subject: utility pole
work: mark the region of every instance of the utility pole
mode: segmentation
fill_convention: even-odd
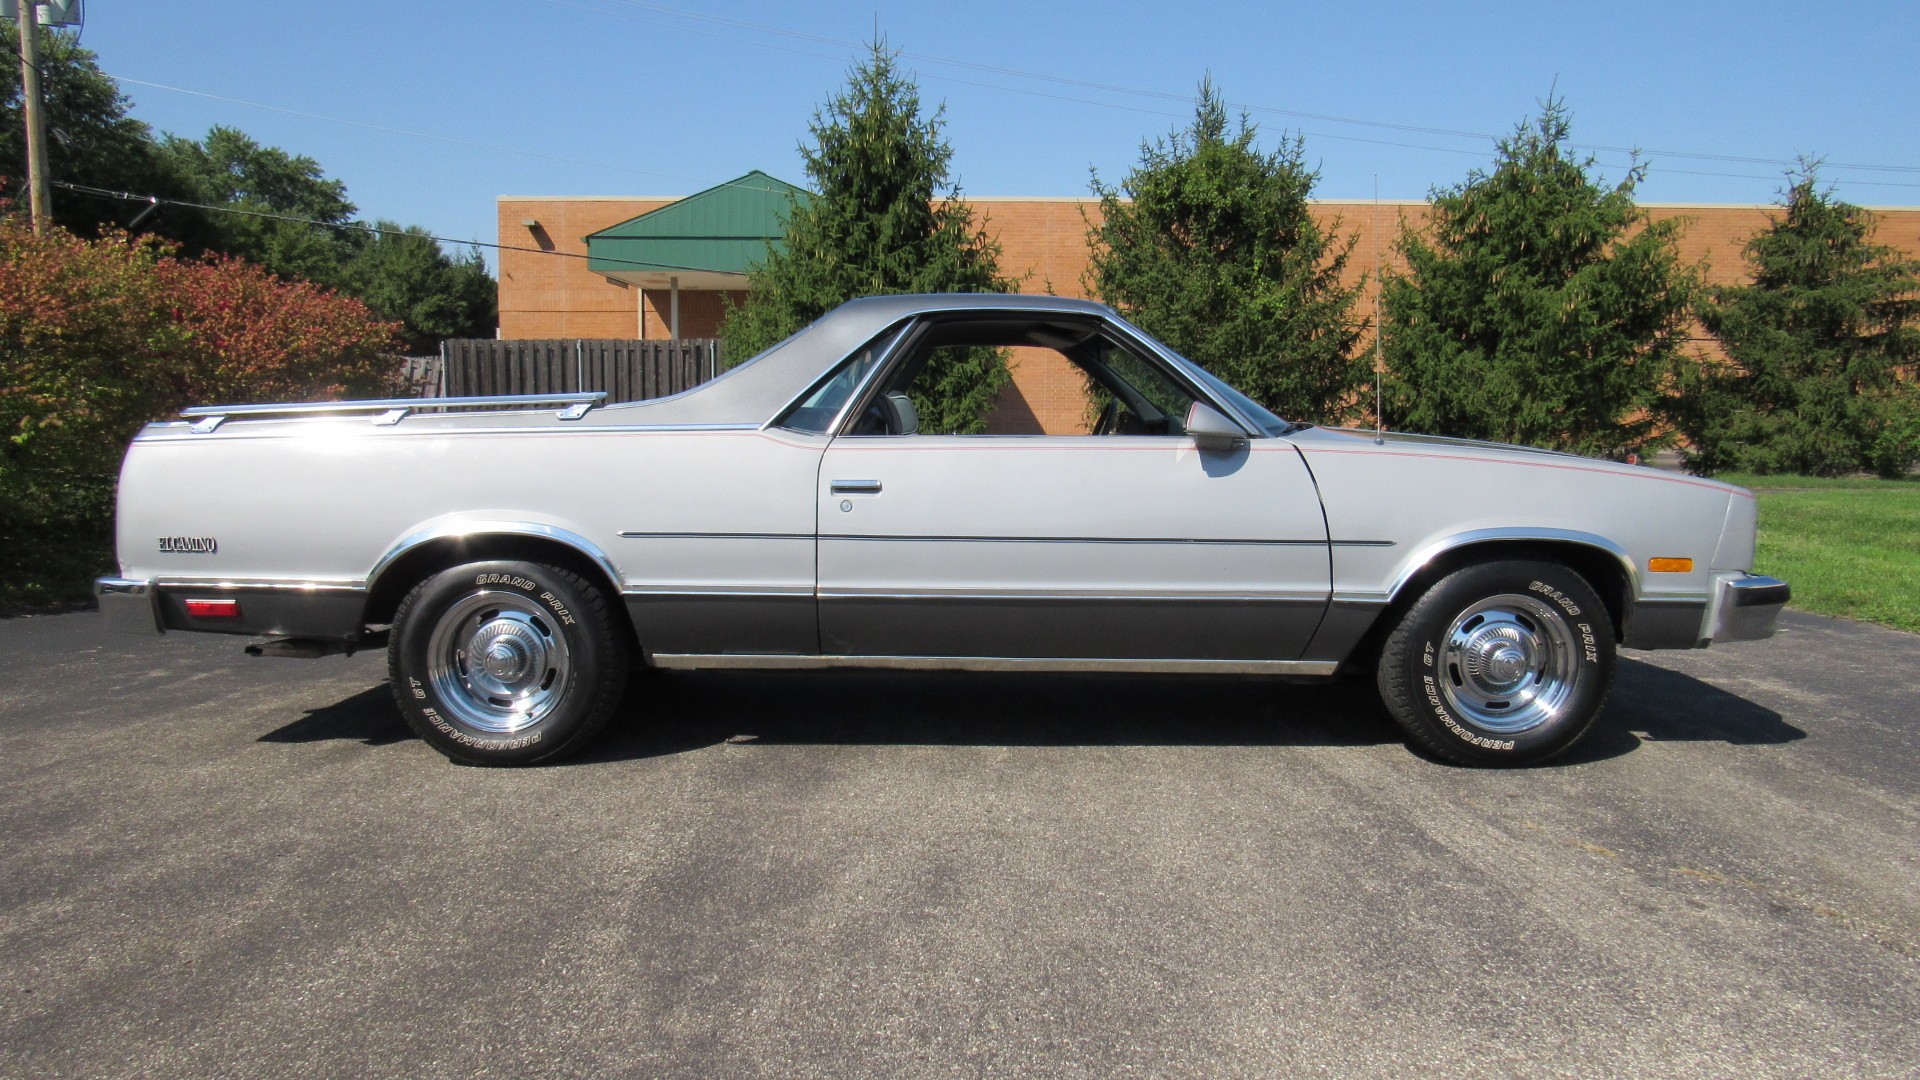
[[[35,234],[44,232],[51,216],[38,45],[38,0],[22,0],[19,5],[20,50],[23,97],[23,115],[26,138],[31,222]]]

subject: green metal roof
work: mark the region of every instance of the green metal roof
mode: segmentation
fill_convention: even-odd
[[[597,272],[629,274],[686,271],[743,275],[764,258],[768,242],[780,244],[784,235],[784,221],[791,200],[805,201],[811,196],[804,190],[757,170],[587,236],[590,269]]]

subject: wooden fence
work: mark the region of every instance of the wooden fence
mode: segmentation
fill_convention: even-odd
[[[609,403],[663,397],[689,389],[714,377],[722,368],[721,342],[717,339],[648,340],[603,339],[501,340],[496,339],[451,339],[443,342],[436,371],[410,369],[422,396],[452,397],[605,391]]]

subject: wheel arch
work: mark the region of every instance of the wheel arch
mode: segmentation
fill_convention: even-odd
[[[1632,558],[1620,545],[1595,534],[1570,531],[1529,529],[1491,529],[1459,534],[1430,544],[1404,563],[1390,588],[1388,602],[1353,653],[1357,657],[1374,657],[1405,611],[1436,582],[1458,569],[1479,563],[1536,558],[1566,566],[1588,582],[1601,599],[1611,619],[1616,643],[1624,640],[1631,605],[1638,594],[1639,582]]]
[[[436,573],[464,563],[493,560],[520,560],[558,565],[579,574],[602,589],[615,610],[620,610],[621,575],[611,560],[596,544],[569,530],[534,522],[489,520],[445,522],[413,534],[393,545],[370,570],[364,621],[368,626],[389,623],[403,598],[415,585]],[[617,622],[627,624],[623,613]]]

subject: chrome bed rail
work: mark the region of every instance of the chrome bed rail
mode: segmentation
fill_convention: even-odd
[[[375,399],[332,402],[274,403],[198,406],[182,409],[179,416],[196,421],[190,430],[202,434],[212,432],[229,418],[357,413],[373,413],[372,423],[387,427],[398,423],[414,412],[428,410],[513,408],[549,405],[565,406],[557,413],[560,420],[578,420],[594,406],[605,403],[606,392],[580,392],[575,393],[424,398]]]

